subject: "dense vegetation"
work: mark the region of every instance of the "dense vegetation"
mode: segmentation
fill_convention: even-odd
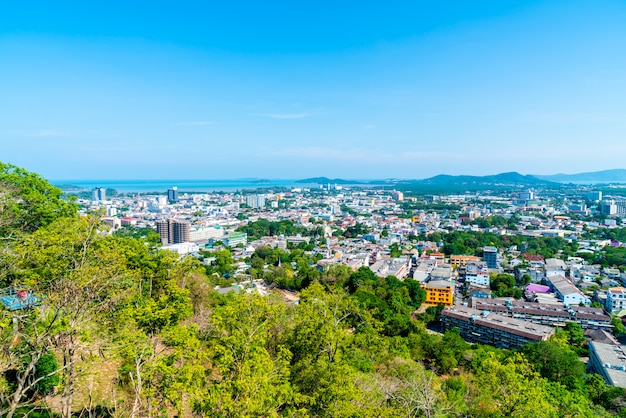
[[[555,257],[560,251],[563,256],[574,255],[578,248],[576,242],[570,242],[560,237],[535,237],[512,235],[500,235],[493,233],[472,231],[468,232],[460,231],[452,231],[445,234],[436,232],[426,236],[417,237],[422,240],[428,240],[436,242],[443,242],[442,251],[447,255],[473,254],[478,256],[482,256],[482,248],[485,246],[494,246],[498,248],[508,248],[514,245],[530,254],[538,254],[548,258]]]
[[[275,221],[269,221],[265,219],[260,219],[243,226],[242,226],[237,229],[239,232],[243,232],[247,234],[250,240],[258,239],[264,236],[277,236],[281,235],[288,236],[298,235],[307,236],[323,236],[323,231],[320,229],[310,229],[303,226],[294,225],[293,221],[289,220]]]
[[[277,269],[289,266],[301,289],[299,305],[286,304],[278,292],[265,296],[243,293],[217,294],[212,288],[232,262],[225,251],[209,276],[198,261],[160,250],[148,234],[109,235],[96,217],[78,217],[75,207],[45,181],[35,176],[41,198],[40,205],[17,204],[30,197],[28,187],[20,188],[32,174],[10,168],[0,175],[3,235],[0,272],[3,285],[41,297],[40,305],[15,312],[0,309],[0,416],[95,416],[162,417],[179,416],[236,417],[561,417],[626,416],[624,391],[606,386],[599,376],[586,374],[575,352],[584,348],[579,329],[571,325],[552,340],[527,346],[521,353],[468,344],[453,329],[442,336],[431,333],[412,315],[425,299],[422,289],[414,280],[378,279],[367,267],[355,271],[339,266],[322,272],[312,267],[313,260],[302,250],[284,254],[268,248],[258,249],[252,259],[258,274],[271,280]],[[26,228],[14,218],[28,220]]]

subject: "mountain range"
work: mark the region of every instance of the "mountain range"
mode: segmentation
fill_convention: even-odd
[[[494,175],[482,176],[477,176],[459,175],[455,176],[449,175],[440,175],[414,182],[425,185],[489,185],[510,186],[515,185],[538,186],[544,186],[554,184],[549,181],[540,179],[534,176],[521,174],[516,172],[508,172]]]
[[[594,172],[588,172],[573,174],[538,175],[535,175],[536,178],[553,182],[566,183],[571,182],[582,183],[586,182],[601,183],[622,182],[626,182],[626,169],[612,169],[610,170],[606,170]]]

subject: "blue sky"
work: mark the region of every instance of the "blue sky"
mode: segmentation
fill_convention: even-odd
[[[162,178],[179,179],[340,177],[347,178],[423,178],[442,173],[483,175],[507,171],[542,174],[568,173],[626,167],[626,3],[622,1],[493,1],[141,2],[18,2],[0,5],[0,161],[13,163],[53,179],[113,179]]]

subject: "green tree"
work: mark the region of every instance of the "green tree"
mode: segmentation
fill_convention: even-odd
[[[501,361],[495,353],[487,353],[475,375],[475,384],[482,388],[483,396],[474,407],[475,412],[481,411],[483,416],[520,417],[552,417],[558,415],[545,389],[545,383],[533,369],[531,364],[518,352]]]
[[[286,344],[286,333],[290,327],[286,314],[286,306],[278,299],[245,294],[232,296],[226,305],[216,308],[211,317],[213,329],[209,336],[209,348],[213,369],[206,387],[206,393],[194,401],[194,410],[210,416],[231,417],[276,416],[276,412],[285,408],[294,401],[295,394],[289,380],[289,366],[291,354]]]
[[[393,243],[390,247],[390,257],[395,258],[401,257],[402,253],[402,252],[399,247],[399,244],[397,243]]]
[[[36,363],[34,370],[34,377],[37,382],[32,389],[40,396],[46,396],[52,394],[54,390],[60,382],[60,377],[58,373],[59,367],[57,360],[52,352],[47,353],[42,355]]]
[[[542,341],[534,343],[529,343],[524,346],[523,352],[526,357],[535,367],[541,376],[551,381],[560,383],[571,390],[578,390],[582,388],[585,371],[585,365],[578,359],[578,355],[569,348],[560,346],[559,344],[553,341]]]
[[[21,246],[15,248],[17,259],[14,285],[28,288],[34,294],[45,300],[40,308],[28,310],[13,327],[4,329],[1,335],[5,346],[9,347],[8,364],[21,365],[16,371],[16,384],[4,413],[10,418],[21,403],[25,394],[33,388],[37,381],[31,377],[39,360],[51,350],[57,350],[62,358],[62,366],[55,371],[62,377],[63,389],[61,393],[62,416],[71,417],[75,386],[79,370],[77,366],[81,359],[79,348],[87,344],[97,347],[107,331],[108,315],[127,299],[131,276],[127,270],[125,260],[117,245],[117,241],[106,238],[99,234],[99,229],[103,227],[96,218],[60,218],[47,226],[39,229],[27,237]],[[13,343],[16,338],[21,342],[17,345]]]
[[[75,216],[77,212],[77,205],[64,195],[61,190],[53,186],[47,181],[38,175],[13,165],[0,162],[0,237],[6,239],[20,232],[31,233],[42,227],[50,224],[58,218]]]

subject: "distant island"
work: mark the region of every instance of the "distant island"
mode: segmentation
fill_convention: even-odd
[[[360,181],[353,180],[349,180],[336,178],[337,179],[332,179],[325,177],[315,177],[313,178],[309,178],[295,181],[296,184],[339,184],[343,185],[352,184],[367,184]]]

